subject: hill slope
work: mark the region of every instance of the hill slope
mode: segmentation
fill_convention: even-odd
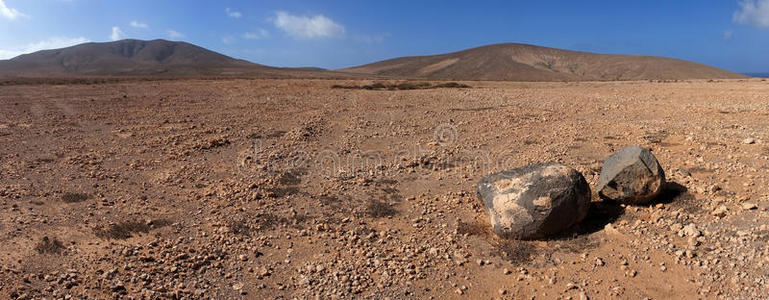
[[[346,72],[399,77],[453,80],[500,80],[523,81],[557,81],[618,80],[742,78],[747,76],[720,69],[687,61],[660,57],[598,54],[557,49],[523,44],[508,43],[491,45],[440,55],[407,57],[397,58],[340,70]]]
[[[60,49],[44,50],[22,55],[6,61],[0,61],[0,75],[26,77],[41,77],[83,75],[90,76],[132,76],[157,75],[180,76],[215,75],[276,75],[292,70],[265,66],[233,58],[184,42],[175,42],[163,40],[142,41],[138,40],[121,40],[107,43],[87,43]]]

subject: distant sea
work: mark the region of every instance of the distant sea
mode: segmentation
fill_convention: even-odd
[[[769,73],[745,73],[743,74],[749,76],[754,77],[765,78],[769,78]]]

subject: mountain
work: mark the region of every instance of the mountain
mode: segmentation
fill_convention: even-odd
[[[504,43],[484,46],[451,53],[438,55],[395,58],[365,65],[338,70],[345,72],[406,78],[417,78],[439,80],[499,80],[522,81],[578,81],[633,80],[711,79],[744,78],[747,76],[692,62],[670,58],[632,55],[612,55],[564,50],[517,43]]]
[[[145,41],[128,39],[113,42],[99,43],[87,43],[60,49],[44,50],[18,56],[9,60],[0,61],[0,75],[19,77],[93,76],[146,76],[150,75],[169,76],[225,76],[230,75],[287,77],[294,73],[323,73],[323,70],[278,68],[261,65],[223,55],[185,42],[176,42],[164,40]]]

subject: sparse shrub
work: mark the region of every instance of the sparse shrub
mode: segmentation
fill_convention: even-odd
[[[376,90],[411,90],[422,89],[445,88],[471,88],[471,86],[465,84],[461,84],[456,82],[451,82],[441,83],[434,85],[428,82],[406,82],[394,84],[387,84],[379,82],[374,83],[369,85],[358,86],[354,85],[343,85],[335,84],[330,88],[339,89],[353,89]]]
[[[484,225],[477,223],[469,223],[458,221],[457,226],[457,233],[461,235],[469,235],[482,236],[486,234],[487,232]]]
[[[134,233],[147,233],[152,229],[166,226],[170,224],[170,221],[163,219],[157,219],[146,222],[148,221],[131,220],[122,222],[104,227],[98,227],[94,229],[94,232],[97,237],[108,239],[126,239],[132,237]]]
[[[86,200],[90,197],[86,194],[82,193],[66,193],[62,195],[61,200],[64,202],[68,203],[72,203],[81,202]]]
[[[35,248],[36,251],[41,254],[60,254],[63,249],[65,248],[62,242],[55,238],[51,239],[46,235],[40,242],[38,242]]]
[[[448,82],[446,83],[442,83],[434,86],[434,88],[471,88],[471,86],[466,84],[463,84],[455,82]]]
[[[368,204],[366,210],[367,214],[371,217],[376,218],[380,218],[393,216],[397,214],[397,210],[396,210],[389,204],[385,202],[375,199],[371,199]]]
[[[536,251],[536,247],[525,241],[501,240],[496,243],[496,248],[499,255],[504,259],[515,265],[518,264],[529,262]]]

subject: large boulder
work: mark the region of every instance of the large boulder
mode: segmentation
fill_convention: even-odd
[[[493,230],[497,235],[508,238],[525,239],[541,239],[563,231],[583,220],[588,211],[591,195],[590,188],[582,175],[577,171],[569,167],[555,163],[545,163],[526,166],[489,175],[481,179],[477,185],[477,193],[484,201],[489,214]]]
[[[647,204],[662,192],[665,182],[665,175],[663,170],[656,158],[649,149],[638,146],[629,146],[615,153],[604,161],[597,186],[598,195],[603,199],[616,201],[627,204]]]

